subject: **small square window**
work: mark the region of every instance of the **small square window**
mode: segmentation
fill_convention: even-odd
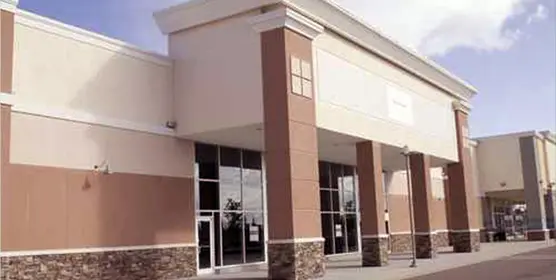
[[[292,81],[291,79],[292,87],[292,93],[300,95],[303,95],[303,87],[302,80],[300,77],[293,75],[292,76]]]
[[[302,75],[302,71],[301,60],[298,58],[294,56],[291,56],[291,72],[293,75],[300,76]]]
[[[311,64],[305,61],[302,61],[301,72],[302,72],[302,76],[303,78],[308,80],[312,80],[312,73]]]
[[[303,91],[302,95],[309,98],[312,98],[312,82],[308,80],[303,79],[303,84],[302,93]]]

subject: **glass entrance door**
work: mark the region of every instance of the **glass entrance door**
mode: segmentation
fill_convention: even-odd
[[[198,270],[199,274],[213,273],[215,264],[214,237],[214,226],[212,217],[197,217],[198,243]]]

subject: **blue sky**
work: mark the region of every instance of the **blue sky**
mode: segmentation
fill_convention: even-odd
[[[556,130],[556,7],[555,0],[335,0],[340,4],[390,37],[428,56],[450,71],[474,85],[481,93],[472,101],[474,108],[471,117],[471,132],[473,137],[527,130]],[[185,1],[176,0],[20,0],[19,7],[41,15],[125,41],[153,51],[165,53],[166,39],[158,30],[152,18],[152,11]]]

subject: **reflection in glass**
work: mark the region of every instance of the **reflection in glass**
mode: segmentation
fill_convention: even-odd
[[[247,151],[242,152],[243,157],[242,182],[243,188],[243,205],[244,209],[254,211],[263,211],[263,197],[262,174],[262,164],[261,155],[259,152]]]
[[[221,237],[221,227],[219,226],[221,222],[220,215],[220,213],[216,212],[214,214],[214,227],[215,235],[214,233],[215,239],[215,265],[217,266],[221,266],[222,264],[221,259],[222,253],[221,240],[220,235]]]
[[[263,217],[262,213],[245,213],[245,227],[244,225],[245,240],[246,262],[249,263],[260,262],[264,261],[264,223]]]
[[[359,238],[357,216],[357,178],[354,167],[343,165],[323,162],[319,162],[320,186],[321,217],[322,233],[325,240],[325,254],[340,254],[350,252],[357,252],[359,248],[358,244]]]
[[[331,204],[330,191],[328,190],[320,190],[320,195],[321,211],[331,211]]]
[[[354,180],[355,178],[353,172],[353,168],[348,166],[344,166],[344,175],[342,180],[343,184],[343,193],[342,197],[343,207],[344,211],[349,212],[355,212],[356,210],[355,184]]]
[[[347,233],[348,251],[351,252],[357,252],[358,250],[358,243],[359,237],[358,239],[357,222],[357,218],[356,214],[347,214],[346,217],[346,229]]]
[[[332,243],[333,237],[332,226],[332,215],[330,214],[321,214],[321,220],[322,234],[325,239],[324,250],[326,255],[333,254],[334,254],[333,241]]]
[[[346,240],[344,227],[345,229],[344,220],[344,216],[339,214],[334,214],[334,224],[335,250],[335,254],[341,254],[346,252],[346,247],[345,240]]]
[[[221,148],[220,153],[220,166],[219,170],[220,184],[220,195],[221,209],[227,211],[241,210],[241,159],[240,150],[228,148]]]
[[[210,222],[204,221],[200,221],[202,222],[198,222],[198,241],[199,267],[201,269],[211,268],[212,264],[211,263],[211,253],[212,255],[211,246],[211,231]]]
[[[243,239],[242,235],[243,229],[243,214],[240,212],[223,212],[222,217],[222,237],[223,259],[223,265],[231,265],[244,263],[243,256]]]
[[[330,164],[331,168],[331,178],[330,180],[331,184],[331,188],[336,189],[338,189],[341,185],[342,169],[342,165],[336,164]]]
[[[320,188],[330,188],[330,177],[329,163],[325,162],[319,162],[319,176]]]
[[[199,144],[195,144],[195,155],[196,159],[195,170],[197,178],[202,179],[209,179],[214,180],[218,179],[218,147],[211,145]]]
[[[331,190],[332,204],[332,210],[336,212],[340,211],[339,192],[340,191],[334,190],[332,192]]]
[[[199,181],[199,187],[200,199],[199,204],[200,210],[218,210],[219,205],[218,182],[213,182]]]

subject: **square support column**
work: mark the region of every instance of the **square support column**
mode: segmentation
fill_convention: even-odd
[[[554,187],[550,187],[547,191],[547,193],[545,196],[545,204],[547,220],[547,227],[551,239],[556,239],[556,194],[554,191]]]
[[[413,209],[415,220],[415,240],[416,254],[417,258],[432,258],[436,257],[437,251],[436,238],[436,234],[432,229],[432,225],[431,218],[433,214],[432,211],[432,202],[433,198],[431,186],[430,167],[430,158],[428,155],[420,154],[412,154],[410,157],[410,167],[411,173]]]
[[[361,217],[362,255],[362,265],[368,267],[385,266],[388,262],[388,235],[386,234],[385,217],[385,206],[384,195],[382,185],[382,170],[381,147],[380,143],[370,142],[357,143],[357,164],[359,187],[359,193]]]
[[[322,237],[321,226],[317,134],[315,110],[315,102],[313,98],[312,38],[319,33],[319,25],[286,7],[276,7],[276,9],[254,17],[250,20],[255,30],[261,32],[261,44],[263,84],[264,126],[267,186],[269,244],[268,249],[268,275],[270,279],[308,279],[321,278],[325,273],[324,241]]]
[[[447,167],[449,192],[448,197],[450,208],[450,227],[452,243],[455,251],[459,253],[480,251],[480,235],[479,212],[477,203],[478,195],[473,185],[473,179],[470,148],[468,134],[468,112],[466,107],[458,101],[454,105],[456,127],[457,145],[459,162],[450,164]]]
[[[534,136],[528,136],[519,138],[521,157],[521,162],[524,187],[525,199],[527,207],[527,219],[528,223],[527,228],[527,238],[531,241],[535,241],[546,240],[550,238],[546,222],[545,194],[540,174],[541,168],[538,155],[537,140]]]

